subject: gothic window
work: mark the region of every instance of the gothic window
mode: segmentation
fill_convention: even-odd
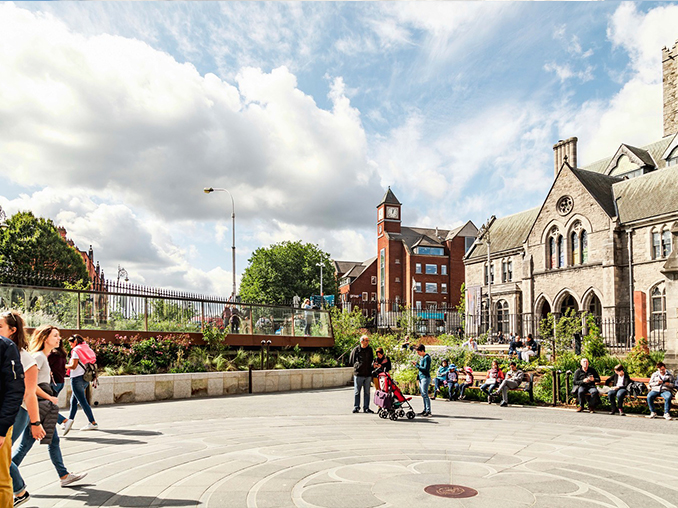
[[[508,260],[507,263],[507,281],[510,282],[512,281],[512,260]]]
[[[509,331],[509,316],[508,309],[509,311],[508,303],[504,300],[500,300],[497,304],[497,329],[499,332],[508,333]]]
[[[572,259],[572,265],[581,264],[580,253],[579,236],[577,232],[573,231],[570,236],[570,244]]]
[[[572,211],[573,205],[573,199],[569,196],[564,196],[559,199],[556,207],[559,213],[564,216],[568,214]]]
[[[494,271],[494,264],[491,264],[490,267],[490,279],[492,284],[496,283],[495,282]]]
[[[660,234],[656,231],[652,231],[652,259],[657,259],[661,257],[661,247]]]
[[[587,231],[583,230],[581,233],[580,237],[581,241],[581,263],[583,264],[588,262],[588,235]]]
[[[558,239],[558,267],[564,267],[565,265],[565,241],[563,236],[559,236]]]
[[[502,262],[502,282],[507,282],[508,278],[507,267],[507,262],[508,261],[504,260]]]
[[[555,268],[557,264],[556,263],[557,259],[556,246],[556,241],[554,237],[550,237],[549,240],[550,268]]]
[[[662,330],[666,328],[666,299],[665,288],[661,286],[656,286],[651,293],[651,315],[650,330]]]
[[[667,230],[663,230],[661,238],[661,242],[662,258],[666,258],[670,255],[671,251],[671,233]]]

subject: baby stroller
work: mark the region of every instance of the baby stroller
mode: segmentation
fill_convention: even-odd
[[[406,417],[411,420],[415,418],[415,413],[409,402],[412,397],[405,397],[402,392],[390,376],[386,372],[378,374],[379,388],[376,392],[374,398],[375,404],[379,407],[378,416],[384,419],[389,418],[394,421],[399,418]]]

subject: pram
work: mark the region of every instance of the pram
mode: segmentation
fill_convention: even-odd
[[[374,403],[379,407],[378,416],[384,419],[388,418],[394,421],[405,416],[408,419],[414,419],[415,413],[409,402],[412,397],[405,397],[402,392],[390,376],[385,372],[379,374],[378,379],[380,389],[376,391],[374,398]]]

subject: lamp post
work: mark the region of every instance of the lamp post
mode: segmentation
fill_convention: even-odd
[[[0,205],[0,229],[5,229],[9,227],[7,223],[6,222],[7,217],[5,212],[4,211]]]
[[[129,281],[128,273],[125,268],[121,268],[119,264],[118,266],[117,273],[117,282],[119,282],[122,276],[123,278],[124,276],[124,281],[127,282]]]
[[[232,297],[234,301],[237,294],[236,283],[236,255],[235,232],[235,211],[234,200],[232,194],[227,189],[223,188],[214,188],[210,187],[208,188],[204,188],[204,193],[209,194],[216,191],[225,192],[230,196],[232,203],[232,216],[231,214],[232,222],[232,262],[233,282]]]
[[[478,237],[474,243],[477,245],[481,245],[485,243],[487,247],[487,275],[488,297],[488,305],[487,309],[488,313],[488,336],[490,336],[492,332],[492,294],[491,292],[492,280],[491,252],[490,248],[491,244],[490,237],[490,228],[492,224],[496,219],[496,216],[492,215],[480,229],[478,232]]]
[[[324,263],[320,262],[315,264],[317,265],[316,266],[320,267],[320,292],[321,302],[320,307],[322,308],[324,307],[323,286],[323,264]]]

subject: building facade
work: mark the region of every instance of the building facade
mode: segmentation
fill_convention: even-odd
[[[619,323],[627,321],[628,327],[617,327],[613,332],[617,341],[631,343],[633,337],[663,338],[667,326],[666,277],[662,270],[674,247],[671,232],[678,224],[678,99],[677,43],[672,49],[663,49],[664,97],[664,138],[641,148],[622,143],[610,157],[579,168],[577,164],[577,137],[561,141],[554,146],[555,181],[540,207],[494,220],[465,257],[468,313],[470,330],[481,331],[490,327],[494,331],[525,333],[536,333],[539,321],[549,313],[561,315],[570,309]]]
[[[377,282],[377,298],[382,306],[381,311],[396,310],[402,306],[418,309],[426,309],[451,308],[459,304],[461,293],[461,286],[465,279],[465,269],[463,258],[475,239],[477,229],[472,221],[452,230],[411,227],[401,226],[402,205],[389,187],[381,201],[377,206],[377,256],[376,260]]]
[[[363,262],[343,261],[334,261],[335,271],[337,277],[339,290],[339,297],[342,308],[347,308],[349,311],[352,306],[357,304],[364,308],[366,307],[365,302],[371,302],[376,303],[377,299],[377,276],[376,257],[373,257]],[[367,311],[366,317],[371,314]]]

